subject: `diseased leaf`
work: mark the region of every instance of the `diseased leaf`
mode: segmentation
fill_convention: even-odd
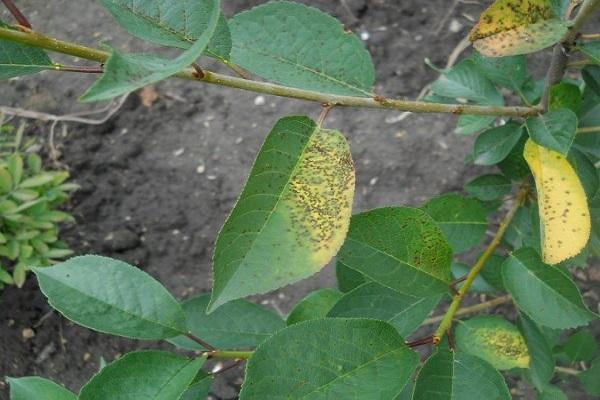
[[[395,327],[402,336],[407,337],[415,331],[441,300],[441,295],[426,297],[417,297],[400,293],[373,282],[362,285],[345,294],[333,307],[329,312],[328,317],[364,318],[368,318],[386,321]]]
[[[527,316],[540,325],[556,329],[566,329],[584,325],[598,317],[586,308],[577,287],[570,277],[558,267],[544,264],[537,253],[532,248],[522,248],[512,253],[503,264],[503,278],[505,287],[513,297],[514,302]]]
[[[406,207],[393,207],[376,209],[355,215],[351,219],[350,228],[344,245],[338,255],[338,259],[347,266],[361,273],[370,280],[401,293],[423,297],[446,293],[450,279],[450,264],[452,252],[440,229],[426,213],[418,209]]]
[[[79,400],[168,400],[179,399],[193,381],[204,362],[205,358],[199,358],[192,360],[167,352],[151,350],[129,353],[108,365],[95,375],[81,390]]]
[[[561,40],[568,30],[569,23],[557,17],[550,0],[496,0],[488,9],[481,14],[480,19],[470,33],[470,39],[477,50],[484,55],[490,57],[498,57],[520,55],[535,52],[550,46]]]
[[[256,7],[236,15],[230,22],[230,26],[233,44],[231,55],[232,62],[266,79],[289,86],[334,94],[370,97],[375,78],[374,67],[370,56],[360,39],[355,35],[345,31],[341,23],[332,17],[314,8],[297,3],[285,1],[274,1]]]
[[[187,326],[190,332],[210,344],[220,349],[242,349],[255,347],[278,330],[285,326],[284,321],[276,314],[259,306],[244,300],[237,300],[227,303],[211,314],[207,315],[206,310],[211,296],[207,294],[190,299],[181,304],[187,318]],[[193,350],[200,350],[204,348],[184,335],[169,339],[169,342],[181,347]]]
[[[580,45],[579,48],[588,58],[591,61],[596,64],[600,64],[600,41],[594,41],[592,42],[585,42]]]
[[[407,347],[403,339],[391,325],[381,321],[358,319],[329,318],[298,323],[283,329],[258,347],[248,363],[247,376],[240,394],[240,400],[261,399],[332,399],[369,400],[392,399],[401,392],[418,364],[418,355]]]
[[[474,147],[474,163],[478,165],[493,165],[498,163],[505,159],[517,144],[523,135],[523,128],[518,123],[510,122],[505,125],[489,129],[479,135],[476,140]]]
[[[539,145],[559,152],[566,156],[572,145],[576,135],[577,129],[577,117],[570,109],[558,109],[536,117],[529,118],[526,122],[526,125],[530,138]]]
[[[36,399],[45,400],[77,400],[77,396],[63,387],[49,380],[40,377],[33,376],[17,378],[7,378],[7,381],[10,386],[10,400],[32,400]]]
[[[440,348],[427,361],[418,374],[412,400],[511,400],[510,393],[502,375],[489,364],[480,358],[461,352],[456,353],[447,349]]]
[[[185,49],[190,48],[209,26],[211,11],[213,5],[211,0],[180,1],[164,0],[152,0],[141,2],[133,0],[102,0],[102,3],[124,29],[131,34],[140,38],[162,45]],[[211,39],[206,50],[206,54],[218,58],[228,60],[231,47],[231,38],[227,22],[221,13],[214,35]]]
[[[480,316],[464,321],[460,321],[455,327],[456,344],[459,351],[463,351],[486,361],[491,364],[495,369],[504,370],[515,368],[529,368],[530,360],[529,352],[523,337],[517,328],[503,318],[498,316]]]
[[[205,50],[216,29],[220,15],[220,0],[205,0],[205,4],[194,3],[198,8],[198,12],[206,13],[209,17],[205,30],[191,46],[174,59],[166,59],[155,55],[143,54],[124,54],[114,49],[105,66],[105,70],[101,78],[96,81],[81,97],[81,101],[87,102],[105,100],[127,93],[167,78],[180,72],[193,63]]]
[[[443,72],[440,78],[433,83],[431,89],[436,95],[453,98],[465,99],[479,104],[498,105],[504,104],[503,98],[492,82],[481,73],[479,71],[473,61],[468,59],[462,61],[449,70]]]
[[[299,302],[291,311],[287,318],[287,325],[291,325],[300,322],[316,319],[320,319],[325,318],[330,310],[343,295],[339,290],[331,288],[324,288],[311,293]]]
[[[531,360],[530,367],[528,374],[532,382],[539,391],[542,391],[545,386],[549,383],[554,374],[555,364],[552,348],[538,326],[525,315],[521,315],[519,322],[519,328],[527,344]]]
[[[490,201],[502,198],[504,196],[510,193],[512,189],[512,182],[503,176],[495,174],[486,174],[478,177],[466,184],[465,189],[468,193],[483,201]]]
[[[242,194],[220,233],[217,241],[214,258],[214,284],[209,312],[228,301],[250,295],[263,293],[309,277],[324,267],[338,251],[344,240],[349,224],[354,191],[355,174],[348,143],[342,134],[336,131],[323,130],[307,117],[287,117],[278,121],[263,145]]]
[[[0,81],[23,75],[32,74],[45,70],[54,69],[54,65],[44,50],[31,46],[22,44],[7,40],[0,39]],[[5,28],[11,27],[0,21],[0,27]]]
[[[123,262],[100,256],[79,256],[51,267],[33,268],[43,293],[47,296],[50,305],[69,319],[81,325],[98,331],[132,338],[154,340],[169,338],[187,332],[185,324],[185,316],[179,304],[161,284],[144,272]]]
[[[541,229],[542,256],[545,263],[556,264],[579,254],[588,242],[590,235],[591,223],[586,194],[579,178],[572,167],[564,156],[557,152],[540,146],[529,140],[525,147],[524,156],[532,171],[535,179],[538,196],[540,223]]]
[[[483,239],[488,226],[487,217],[487,213],[479,200],[466,198],[456,194],[451,193],[431,199],[420,208],[431,216],[435,221],[452,247],[455,253],[460,253],[465,251],[480,243]]]

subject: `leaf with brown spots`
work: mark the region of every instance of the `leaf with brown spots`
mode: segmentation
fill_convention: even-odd
[[[553,265],[578,255],[588,242],[591,228],[591,220],[585,191],[581,182],[573,167],[563,155],[557,152],[538,145],[530,139],[525,145],[524,156],[534,176],[537,188],[541,229],[541,243],[543,262]]]
[[[529,352],[527,346],[523,337],[516,327],[501,317],[497,316],[480,316],[461,322],[457,325],[455,330],[457,347],[459,351],[463,351],[483,359],[488,362],[495,368],[501,370],[505,370],[515,368],[529,368],[530,360]]]
[[[276,289],[308,277],[321,270],[337,252],[344,241],[350,220],[354,192],[355,178],[354,166],[346,139],[340,132],[322,129],[308,117],[286,117],[277,122],[262,147],[243,192],[218,237],[214,257],[214,283],[209,312],[231,300]]]
[[[484,55],[490,57],[502,57],[532,53],[555,44],[564,36],[568,29],[569,23],[561,19],[556,15],[555,10],[550,0],[498,0],[481,15],[479,22],[471,31],[470,38],[477,50]]]

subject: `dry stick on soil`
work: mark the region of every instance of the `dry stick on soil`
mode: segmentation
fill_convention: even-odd
[[[17,21],[20,25],[30,29],[32,28],[32,26],[24,15],[13,2],[12,0],[2,0],[2,1],[9,11]]]
[[[587,40],[591,41],[596,40],[600,40],[600,33],[595,33],[597,34],[582,34],[578,36],[578,39],[583,40]]]
[[[463,104],[448,104],[432,103],[399,99],[389,99],[381,97],[360,97],[330,94],[239,78],[204,70],[204,77],[195,77],[195,69],[189,68],[175,75],[175,76],[182,79],[198,81],[255,92],[321,103],[328,103],[334,106],[392,109],[406,111],[432,113],[470,114],[475,115],[524,117],[538,115],[541,110],[531,107],[517,107],[487,106]],[[20,31],[4,28],[0,28],[0,38],[34,46],[57,52],[103,63],[109,58],[110,53],[69,42],[58,40],[30,30]]]
[[[500,244],[508,227],[513,219],[516,213],[527,197],[529,192],[529,186],[524,186],[519,192],[514,204],[502,221],[499,228],[491,242],[470,271],[464,284],[454,298],[448,310],[445,314],[438,328],[434,334],[434,343],[439,344],[446,333],[451,327],[454,318],[462,302],[479,273]]]

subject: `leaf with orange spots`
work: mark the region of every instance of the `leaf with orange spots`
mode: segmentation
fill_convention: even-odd
[[[263,145],[251,172],[247,183],[234,209],[219,234],[214,255],[214,283],[209,312],[231,300],[273,290],[311,276],[323,268],[337,252],[344,241],[350,220],[354,192],[355,178],[354,166],[346,139],[340,132],[322,129],[308,117],[287,117],[278,121]]]
[[[568,31],[569,23],[559,18],[550,0],[498,0],[482,14],[478,23],[471,31],[470,38],[477,50],[484,55],[490,57],[502,57],[532,53],[553,45],[559,41]]]
[[[591,222],[587,199],[583,186],[577,174],[565,156],[557,152],[538,145],[531,140],[527,140],[524,151],[524,156],[534,176],[538,195],[541,235],[541,246],[543,259],[545,263],[553,265],[578,255],[588,242],[591,228]]]

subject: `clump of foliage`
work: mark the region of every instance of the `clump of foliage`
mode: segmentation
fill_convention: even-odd
[[[126,54],[113,48],[109,52],[56,40],[26,28],[24,17],[15,13],[22,27],[0,27],[0,62],[0,76],[7,77],[45,70],[103,73],[81,99],[85,101],[106,100],[169,77],[174,77],[316,102],[323,108],[318,122],[304,115],[280,118],[266,138],[238,201],[218,236],[214,252],[214,291],[180,303],[154,278],[123,262],[99,256],[76,257],[51,268],[34,268],[41,288],[52,306],[72,321],[100,332],[142,340],[166,340],[179,347],[201,352],[198,357],[188,358],[162,351],[133,352],[106,366],[81,389],[78,399],[147,399],[151,391],[156,399],[203,398],[209,391],[213,376],[200,370],[207,357],[248,361],[240,399],[510,399],[503,373],[524,377],[543,398],[565,398],[556,384],[566,373],[577,376],[591,394],[600,394],[596,378],[600,365],[596,340],[585,327],[599,316],[587,307],[572,277],[572,268],[586,266],[588,258],[600,256],[599,219],[600,47],[599,34],[581,35],[583,26],[600,6],[600,0],[496,0],[470,33],[476,52],[441,73],[425,103],[385,97],[372,92],[375,76],[372,60],[360,40],[329,15],[297,3],[280,1],[266,3],[226,20],[216,0],[162,2],[153,0],[131,7],[123,0],[101,1],[125,31],[153,43],[181,49],[181,54],[172,60],[149,54]],[[330,108],[343,106],[379,108],[418,112],[445,112],[459,115],[457,134],[477,135],[470,163],[499,168],[466,184],[465,194],[446,193],[415,207],[391,206],[351,215],[355,184],[354,162],[343,133],[323,127]],[[338,288],[321,289],[301,300],[286,319],[241,298],[286,286],[317,273],[337,255]],[[10,380],[13,399],[28,393],[51,394],[65,399],[78,397],[46,379],[30,377]],[[546,79],[535,80],[528,69],[526,55],[554,46]],[[55,51],[102,63],[102,67],[71,67],[52,63],[45,50]],[[208,71],[195,61],[203,54],[217,59],[241,77]],[[472,314],[510,301],[517,309],[517,318]],[[461,304],[470,292],[488,293],[493,299],[468,307]],[[434,345],[434,352],[421,366],[414,346]],[[461,263],[462,253],[484,248],[472,267]],[[439,317],[426,318],[445,299],[451,304]],[[424,325],[434,327],[431,334],[407,340]],[[589,364],[586,371],[565,368],[579,361]],[[490,242],[485,239],[488,230],[496,230]],[[272,82],[256,81],[250,73]]]
[[[20,287],[25,281],[27,271],[33,266],[38,267],[51,265],[72,254],[66,243],[59,239],[59,223],[74,221],[73,217],[59,208],[69,197],[69,193],[77,188],[77,185],[65,182],[69,176],[68,171],[51,171],[43,169],[41,157],[37,154],[28,151],[33,143],[31,140],[22,144],[25,124],[15,131],[13,127],[7,124],[0,126],[1,135],[0,142],[2,149],[0,156],[0,288],[6,284],[15,284]]]

